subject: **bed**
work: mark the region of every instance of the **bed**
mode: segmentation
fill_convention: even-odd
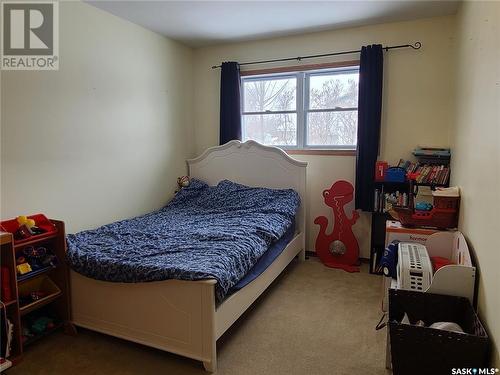
[[[190,177],[214,186],[222,183],[226,180],[249,186],[279,189],[292,189],[300,195],[301,204],[295,217],[294,230],[275,257],[268,258],[263,272],[259,271],[251,278],[221,296],[219,283],[212,277],[201,280],[179,280],[175,279],[137,283],[104,281],[85,276],[78,272],[71,271],[72,305],[72,319],[75,325],[104,333],[202,361],[206,370],[212,372],[216,370],[216,341],[262,293],[297,255],[302,261],[305,257],[305,198],[306,164],[291,158],[280,149],[261,145],[253,141],[242,142],[232,141],[224,145],[211,148],[198,157],[187,161]]]

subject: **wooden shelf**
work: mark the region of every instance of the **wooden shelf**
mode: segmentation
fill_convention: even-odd
[[[380,185],[399,186],[407,186],[409,185],[409,181],[402,182],[386,181],[374,181],[375,186],[376,185]],[[425,183],[416,183],[414,184],[419,186],[438,187],[447,187],[450,185],[448,184],[443,184]]]
[[[58,237],[58,233],[57,232],[52,234],[44,236],[34,236],[28,240],[18,243],[14,243],[14,248],[18,249],[24,247],[37,244],[54,239]]]
[[[12,242],[12,234],[7,232],[0,232],[0,245],[9,244]]]
[[[12,233],[0,232],[1,254],[2,267],[7,267],[9,271],[11,290],[12,296],[16,299],[5,304],[7,316],[14,326],[14,331],[10,359],[14,365],[22,359],[23,348],[61,327],[72,327],[70,320],[71,315],[69,279],[69,269],[64,260],[66,256],[66,247],[64,222],[56,220],[50,220],[57,230],[53,233],[32,237],[19,243],[15,242]],[[36,270],[18,277],[16,270],[16,260],[23,248],[27,246],[36,246],[38,245],[45,246],[58,259],[55,265]],[[22,325],[27,323],[31,318],[30,312],[35,316],[50,316],[58,322],[54,328],[23,342],[22,337]],[[29,295],[31,291],[39,291],[44,291],[48,295],[24,306],[19,306],[19,295]],[[67,332],[75,332],[74,329]]]
[[[408,183],[408,181],[401,182],[391,181],[374,181],[374,184],[377,184],[382,185],[380,184],[389,185],[407,185]]]
[[[55,326],[51,329],[42,333],[32,337],[24,341],[23,345],[26,346],[30,345],[35,342],[44,337],[56,331],[64,326],[64,323],[62,322],[58,322],[60,323],[55,324]]]
[[[5,309],[6,308],[17,303],[17,300],[11,300],[13,301],[5,302],[2,301],[2,304],[0,304],[0,309],[4,307],[5,305]]]
[[[17,280],[19,284],[20,284],[29,280],[36,277],[41,276],[57,268],[57,264],[56,266],[50,266],[46,267],[33,271],[17,277]]]
[[[39,300],[24,306],[20,306],[20,312],[21,316],[23,316],[48,304],[54,301],[62,295],[61,291],[58,292],[50,295],[49,295]]]

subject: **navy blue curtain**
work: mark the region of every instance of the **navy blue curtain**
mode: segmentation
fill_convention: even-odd
[[[241,140],[241,119],[240,86],[241,86],[239,64],[236,62],[223,62],[221,68],[220,108],[220,145],[224,144],[233,139]]]
[[[364,211],[373,211],[374,203],[374,184],[375,164],[378,156],[380,139],[382,99],[383,69],[383,51],[381,45],[362,46],[360,62],[359,83],[358,122],[357,143],[356,176],[355,207]]]

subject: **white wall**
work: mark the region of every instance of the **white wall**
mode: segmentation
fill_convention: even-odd
[[[64,219],[70,233],[150,211],[165,204],[176,187],[176,177],[185,173],[185,158],[191,156],[191,103],[192,95],[191,72],[192,50],[138,26],[81,2],[60,2],[60,71],[2,71],[1,79],[1,218],[8,218],[23,214],[42,212],[51,217]]]
[[[460,228],[465,234],[477,257],[480,272],[479,289],[479,313],[487,325],[495,345],[492,352],[496,367],[500,367],[499,349],[500,341],[500,246],[498,241],[500,204],[499,188],[500,184],[500,11],[500,2],[464,2],[458,16],[457,90],[456,119],[452,134],[453,148],[452,181],[461,187],[461,207]]]
[[[452,72],[454,37],[454,16],[449,16],[412,21],[377,25],[307,34],[295,36],[201,48],[194,51],[194,112],[196,150],[198,154],[207,147],[217,144],[219,120],[219,88],[220,72],[209,68],[223,61],[232,60],[242,62],[269,58],[284,57],[356,49],[366,44],[379,43],[386,45],[396,45],[419,41],[423,43],[422,49],[418,51],[404,49],[391,51],[385,54],[384,100],[383,105],[381,158],[394,163],[402,157],[406,159],[417,144],[441,146],[449,146],[449,133],[452,109]],[[355,158],[342,156],[297,156],[297,158],[309,162],[308,175],[309,214],[308,223],[308,250],[313,250],[318,228],[312,222],[317,215],[331,215],[330,210],[322,203],[321,192],[339,178],[354,182]],[[370,220],[369,215],[363,215],[355,227],[363,257],[369,257],[369,246]],[[319,59],[315,61],[307,60],[302,63],[332,61],[332,59]],[[346,56],[350,61],[358,56]]]

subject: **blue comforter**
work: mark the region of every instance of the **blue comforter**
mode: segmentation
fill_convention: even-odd
[[[292,190],[279,190],[260,188],[252,188],[225,180],[212,187],[198,180],[192,180],[191,185],[178,193],[167,206],[157,211],[138,217],[113,223],[99,228],[67,236],[69,263],[74,270],[84,275],[95,279],[116,282],[140,282],[170,279],[194,280],[212,278],[217,279],[216,298],[219,303],[226,294],[252,267],[271,244],[282,236],[293,221],[300,202],[299,194]]]

